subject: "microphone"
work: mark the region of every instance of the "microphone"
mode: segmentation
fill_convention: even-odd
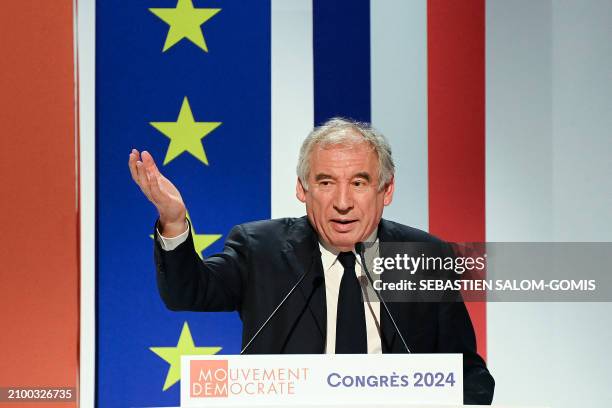
[[[374,289],[374,285],[373,280],[367,267],[365,259],[365,247],[362,241],[355,244],[355,251],[359,254],[363,268],[372,288],[378,299],[383,305],[385,310],[391,321],[393,325],[396,332],[399,336],[407,353],[411,353],[411,352],[390,311],[386,303],[382,298],[378,291]]]
[[[301,276],[298,280],[272,312],[240,352],[240,355],[243,355],[253,342],[259,335],[269,322],[276,314],[285,302],[292,294],[295,290],[301,283],[308,274],[313,267],[309,267]],[[318,286],[316,282],[315,280],[315,285]]]

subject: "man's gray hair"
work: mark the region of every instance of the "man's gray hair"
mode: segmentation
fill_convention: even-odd
[[[378,189],[380,190],[386,186],[393,178],[395,170],[391,148],[385,137],[368,123],[359,122],[337,117],[329,120],[319,127],[315,127],[306,138],[301,147],[297,167],[297,174],[305,190],[309,189],[307,181],[310,170],[310,157],[315,146],[327,147],[325,146],[360,143],[365,141],[369,143],[377,154],[379,165],[378,178],[379,182]]]

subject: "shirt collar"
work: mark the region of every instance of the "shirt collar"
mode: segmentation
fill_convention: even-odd
[[[326,272],[332,267],[335,262],[340,251],[330,246],[325,243],[319,237],[319,247],[320,249],[323,268],[323,271]],[[364,242],[371,243],[377,241],[377,227],[368,237]],[[357,259],[360,264],[359,256],[356,254]],[[354,249],[352,253],[355,253]]]

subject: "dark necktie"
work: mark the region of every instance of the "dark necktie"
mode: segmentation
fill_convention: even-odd
[[[353,252],[343,252],[338,255],[338,259],[344,268],[344,272],[341,281],[338,300],[336,326],[336,347],[335,351],[337,354],[358,353],[367,353],[367,339],[365,317],[365,311],[361,288],[355,272],[355,263],[356,259]]]

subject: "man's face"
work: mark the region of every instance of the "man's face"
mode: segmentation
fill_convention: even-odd
[[[377,154],[368,142],[359,142],[354,144],[333,145],[325,147],[315,146],[310,157],[310,173],[308,177],[308,188],[306,192],[298,178],[296,192],[297,198],[306,204],[306,209],[309,220],[324,241],[340,251],[351,251],[355,243],[364,241],[376,228],[382,216],[383,208],[391,203],[394,189],[393,180],[379,192],[379,166]]]

